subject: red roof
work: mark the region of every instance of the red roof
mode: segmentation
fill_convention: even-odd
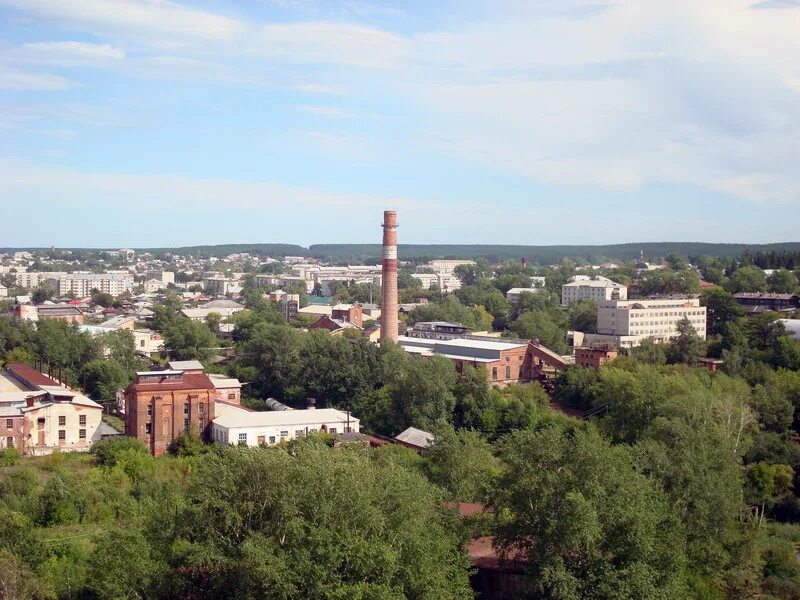
[[[183,372],[181,379],[164,379],[158,382],[135,382],[129,385],[126,391],[131,390],[137,392],[178,391],[182,390],[203,389],[214,390],[213,384],[205,373],[191,373]]]
[[[14,376],[32,387],[37,388],[40,386],[60,386],[58,382],[43,374],[29,365],[18,363],[6,365],[6,369]]]
[[[528,561],[523,550],[512,550],[507,557],[501,559],[494,547],[494,538],[489,536],[475,538],[468,543],[466,548],[470,558],[471,565],[476,568],[498,571],[524,573],[526,568]]]

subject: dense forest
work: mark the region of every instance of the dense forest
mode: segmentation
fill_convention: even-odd
[[[501,262],[507,259],[518,260],[522,258],[533,264],[557,264],[565,257],[593,262],[608,260],[636,260],[642,252],[647,257],[664,257],[671,253],[683,256],[735,257],[746,253],[757,259],[761,256],[766,257],[788,253],[796,257],[800,249],[800,242],[765,244],[724,244],[693,242],[645,242],[637,243],[602,245],[571,245],[543,246],[521,245],[491,245],[399,244],[397,253],[401,259],[434,258],[485,258],[491,262]],[[370,259],[376,263],[381,255],[381,244],[315,244],[308,247],[290,244],[272,244],[254,243],[250,244],[205,245],[169,248],[143,248],[137,250],[157,254],[170,253],[184,255],[188,254],[199,257],[224,256],[235,253],[246,253],[265,256],[302,256],[339,261],[361,262]],[[754,262],[763,268],[781,267],[792,268],[788,265]],[[0,252],[44,249],[0,248]]]

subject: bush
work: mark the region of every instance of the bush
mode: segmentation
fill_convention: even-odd
[[[0,454],[0,466],[11,466],[15,464],[20,456],[19,452],[13,448],[5,448]]]
[[[95,456],[98,465],[111,468],[115,466],[121,454],[127,450],[131,450],[142,453],[149,454],[148,450],[138,439],[130,437],[115,437],[102,439],[94,444],[89,452]]]

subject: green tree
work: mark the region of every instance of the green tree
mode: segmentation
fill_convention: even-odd
[[[527,339],[538,339],[541,344],[558,353],[566,353],[567,349],[566,340],[566,331],[556,322],[552,318],[548,311],[540,310],[526,311],[509,325],[509,331],[516,337]]]
[[[195,360],[206,361],[210,359],[219,343],[215,336],[204,323],[184,318],[177,318],[168,324],[163,333],[165,350],[173,360]]]
[[[114,297],[107,293],[101,291],[97,289],[93,289],[91,292],[91,300],[92,304],[100,306],[106,308],[110,307],[114,301]]]
[[[450,498],[457,501],[476,502],[485,502],[500,471],[500,463],[493,454],[491,444],[477,432],[473,430],[464,430],[456,431],[451,427],[441,427],[436,430],[434,443],[427,448],[422,458],[422,467],[429,480],[448,491]]]
[[[766,290],[766,278],[763,270],[753,265],[749,265],[740,267],[733,272],[729,279],[724,282],[724,287],[732,293],[743,292],[762,292]]]
[[[798,289],[798,279],[793,272],[787,269],[777,269],[768,276],[766,280],[768,291],[776,293],[795,293]]]
[[[233,448],[205,455],[194,470],[187,494],[187,511],[178,532],[186,550],[173,557],[178,570],[170,591],[175,598],[202,593],[207,597],[269,598],[279,600],[310,598],[471,598],[465,556],[454,531],[456,517],[442,507],[438,491],[422,475],[395,464],[373,460],[367,448],[332,449],[317,440],[309,438],[286,449]]]
[[[568,313],[569,325],[572,330],[591,333],[596,332],[597,324],[597,303],[589,299],[573,303],[569,306]]]
[[[497,486],[493,503],[497,517],[496,542],[500,551],[511,558],[521,553],[528,557],[530,597],[576,600],[580,598],[685,598],[685,561],[681,528],[664,493],[653,482],[635,471],[627,448],[610,446],[592,426],[566,426],[553,424],[538,430],[522,430],[513,434],[501,444],[500,456],[506,466]]]
[[[32,291],[31,296],[31,301],[35,304],[41,304],[51,299],[54,294],[53,289],[49,286],[44,284],[37,287]]]
[[[129,381],[128,375],[119,363],[101,359],[95,359],[83,365],[81,376],[85,385],[85,391],[94,399],[102,403],[111,403],[115,401],[117,390],[124,388]]]
[[[666,351],[668,361],[672,363],[682,363],[692,365],[696,364],[698,359],[705,356],[706,350],[706,343],[698,334],[694,326],[688,318],[684,316],[676,325],[676,329],[678,334],[669,344]]]
[[[454,268],[454,275],[461,281],[462,285],[467,286],[475,285],[482,279],[486,278],[492,273],[488,263],[485,259],[477,259],[474,264],[467,264],[459,265]]]
[[[164,565],[159,563],[150,545],[140,531],[128,528],[115,528],[98,535],[95,540],[95,546],[89,561],[88,587],[95,593],[100,600],[143,600],[159,596],[156,592],[159,580],[164,571]]]
[[[657,343],[650,338],[646,338],[636,347],[630,349],[630,356],[639,361],[653,365],[664,365],[668,361],[664,344]]]
[[[718,288],[705,290],[701,296],[701,305],[705,306],[707,310],[707,328],[709,334],[719,334],[723,333],[725,325],[729,323],[734,322],[740,317],[744,315],[744,310],[742,306],[737,303],[732,294]]]

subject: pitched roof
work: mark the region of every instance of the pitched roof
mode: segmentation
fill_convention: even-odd
[[[408,427],[408,428],[396,436],[395,439],[402,442],[422,448],[428,448],[434,440],[433,434],[413,427]]]
[[[41,386],[52,386],[59,387],[59,383],[26,364],[16,363],[6,365],[6,369],[15,376],[32,387],[37,388]]]

